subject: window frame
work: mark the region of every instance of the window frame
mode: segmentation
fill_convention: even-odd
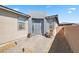
[[[25,18],[20,16],[18,19],[18,30],[20,31],[21,30],[25,30],[25,22],[26,22]],[[21,28],[20,26],[21,24]]]

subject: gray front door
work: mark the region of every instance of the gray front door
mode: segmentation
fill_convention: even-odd
[[[44,30],[44,24],[43,19],[37,19],[33,18],[32,21],[32,31],[33,35],[38,35],[39,33],[39,35],[43,34]]]

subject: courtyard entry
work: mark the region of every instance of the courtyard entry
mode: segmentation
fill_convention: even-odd
[[[44,33],[44,19],[38,18],[32,18],[32,34],[35,35],[43,35]]]

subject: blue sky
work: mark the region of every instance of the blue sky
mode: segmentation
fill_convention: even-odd
[[[8,7],[14,9],[23,13],[28,14],[32,11],[45,11],[49,14],[46,15],[53,15],[58,14],[59,16],[59,22],[61,23],[62,22],[66,22],[79,23],[79,5],[5,5]]]

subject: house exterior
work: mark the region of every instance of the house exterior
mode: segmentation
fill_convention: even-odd
[[[47,13],[45,12],[39,11],[35,11],[31,13],[29,14],[31,15],[27,15],[23,13],[17,11],[6,7],[4,6],[0,6],[0,44],[3,43],[7,42],[12,40],[19,39],[26,37],[27,37],[28,33],[31,33],[33,35],[43,35],[48,32],[55,29],[58,25],[59,23],[58,19],[58,15],[47,16]]]
[[[28,32],[28,18],[29,16],[20,12],[16,11],[6,7],[2,6],[0,6],[0,44],[13,40],[22,38],[26,36],[27,36]]]
[[[31,16],[29,19],[29,33],[32,33],[34,35],[39,35],[37,34],[43,35],[48,32],[50,31],[48,30],[52,30],[57,27],[59,23],[58,19],[58,15],[47,16],[47,13],[46,12],[38,11],[34,11],[30,14]]]

